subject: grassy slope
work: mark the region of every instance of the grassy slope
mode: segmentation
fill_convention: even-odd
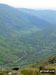
[[[17,73],[13,74],[14,71],[15,73],[16,71],[11,70],[11,69],[4,71],[0,71],[0,75],[2,75],[7,74],[8,75],[8,73],[12,72],[10,73],[12,73],[11,75],[56,75],[56,56],[52,56],[54,57],[51,57],[48,59],[42,62],[37,62],[34,64],[22,67],[20,67],[20,68],[17,72]],[[40,73],[39,71],[41,66],[42,70],[44,69],[48,69],[46,70],[50,69],[54,69],[55,71],[55,73]],[[51,61],[53,61],[54,60],[53,64]]]
[[[56,60],[56,56],[52,56],[54,57],[51,57],[48,59],[42,62],[36,62],[36,63],[29,66],[22,67],[21,69],[20,69],[23,75],[56,75]],[[40,68],[41,66],[43,70],[44,69],[54,69],[55,71],[55,73],[41,73],[39,72]],[[54,60],[55,62],[53,63],[50,61]]]

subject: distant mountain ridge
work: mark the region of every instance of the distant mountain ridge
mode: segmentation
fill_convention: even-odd
[[[44,10],[35,9],[37,10],[23,8],[16,8],[19,10],[27,13],[33,15],[37,16],[42,19],[47,21],[53,24],[56,24],[56,10],[46,10],[42,9]]]

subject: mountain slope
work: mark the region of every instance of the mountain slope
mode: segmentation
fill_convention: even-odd
[[[40,27],[42,27],[42,24],[44,28],[46,26],[51,24],[49,23],[48,22],[37,17],[32,15],[26,14],[28,13],[24,13],[20,11],[19,11],[15,8],[2,4],[0,4],[0,11],[1,9],[0,14],[0,22],[1,30],[0,31],[3,30],[2,27],[5,27],[4,29],[8,30],[7,31],[11,29],[11,30],[14,29],[18,30],[19,29],[26,29],[30,28],[38,26],[37,27],[39,26]],[[41,22],[42,23],[39,22],[40,20]],[[8,29],[6,29],[7,26]],[[3,26],[3,25],[4,25],[5,26]]]
[[[35,9],[37,10],[23,8],[18,8],[18,10],[22,11],[29,14],[34,15],[38,17],[51,23],[52,24],[56,24],[56,10],[39,10]]]
[[[9,5],[0,4],[0,65],[5,66],[20,66],[29,64],[33,63],[37,61],[36,59],[38,58],[38,61],[43,60],[46,58],[47,58],[47,56],[43,59],[44,56],[48,54],[49,54],[48,57],[53,55],[55,53],[55,49],[54,46],[51,46],[55,44],[56,38],[54,41],[52,41],[52,37],[54,39],[56,36],[53,36],[56,34],[56,27],[54,26],[51,28],[55,28],[55,29],[52,29],[50,30],[49,26],[50,27],[53,25],[47,21],[40,18],[36,16],[28,14],[24,12],[20,11],[15,8],[8,6]],[[51,45],[50,46],[49,39],[51,43],[52,45]],[[48,37],[47,39],[46,37],[46,33]],[[51,30],[52,30],[52,33],[54,34],[51,34]],[[46,32],[49,31],[50,33]],[[48,38],[51,38],[51,41],[50,39]],[[53,54],[50,54],[51,53]]]

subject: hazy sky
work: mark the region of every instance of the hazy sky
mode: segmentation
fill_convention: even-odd
[[[38,9],[36,8],[40,9],[38,8],[43,9],[56,9],[56,0],[0,0],[0,3],[2,3],[10,5],[15,7],[26,8],[35,8]]]

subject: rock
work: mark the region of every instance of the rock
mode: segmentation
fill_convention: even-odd
[[[10,72],[9,71],[8,75],[12,75],[14,73]]]
[[[56,63],[56,59],[49,59],[49,62],[53,64],[54,63]]]
[[[18,71],[20,69],[18,68],[12,68],[12,70],[14,70]]]

